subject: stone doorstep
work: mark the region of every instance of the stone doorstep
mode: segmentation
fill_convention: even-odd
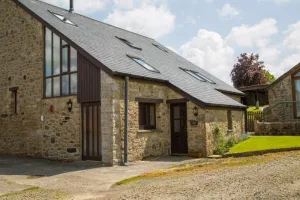
[[[253,156],[262,155],[270,153],[284,152],[293,151],[300,151],[300,147],[295,147],[293,148],[274,149],[267,150],[255,151],[250,152],[234,153],[228,153],[222,156],[225,158],[232,157],[246,157]]]

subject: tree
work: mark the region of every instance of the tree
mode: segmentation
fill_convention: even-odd
[[[270,83],[270,81],[276,78],[272,75],[271,75],[269,71],[265,70],[264,62],[263,61],[259,61],[259,54],[251,54],[243,53],[237,58],[238,62],[234,65],[230,75],[232,79],[232,81],[235,87],[241,87],[254,85],[258,85]]]
[[[267,77],[269,81],[267,83],[269,84],[275,81],[276,80],[275,76],[271,74],[268,70],[264,70],[264,74],[266,78]]]

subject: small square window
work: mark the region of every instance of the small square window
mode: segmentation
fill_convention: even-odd
[[[154,46],[161,50],[165,52],[168,52],[166,49],[161,46],[157,44],[152,43]]]
[[[115,36],[115,37],[121,41],[129,46],[138,50],[142,50],[142,48],[138,47],[131,42],[123,38],[122,38]]]
[[[139,129],[142,130],[149,130],[156,129],[156,105],[151,103],[139,103]]]
[[[160,73],[158,70],[148,64],[142,60],[138,58],[134,57],[128,56],[129,57],[137,63],[142,66],[146,69],[150,71]]]

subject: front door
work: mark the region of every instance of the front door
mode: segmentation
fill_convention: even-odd
[[[83,154],[82,156],[83,160],[96,160],[100,161],[102,160],[101,147],[101,108],[100,103],[83,103],[82,106],[82,140]]]
[[[171,150],[172,154],[186,154],[188,153],[187,134],[187,108],[186,103],[182,103],[180,104],[171,104]]]

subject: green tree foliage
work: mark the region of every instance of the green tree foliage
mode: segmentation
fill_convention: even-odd
[[[258,85],[270,83],[274,78],[275,77],[268,72],[270,71],[265,70],[264,62],[263,61],[259,61],[259,54],[251,54],[243,53],[237,58],[238,60],[236,64],[234,65],[230,75],[233,83],[235,87],[241,87],[254,85]]]
[[[271,83],[275,81],[276,80],[275,76],[271,74],[268,70],[264,70],[264,74],[266,78],[267,77],[269,81],[267,82],[270,83]]]

